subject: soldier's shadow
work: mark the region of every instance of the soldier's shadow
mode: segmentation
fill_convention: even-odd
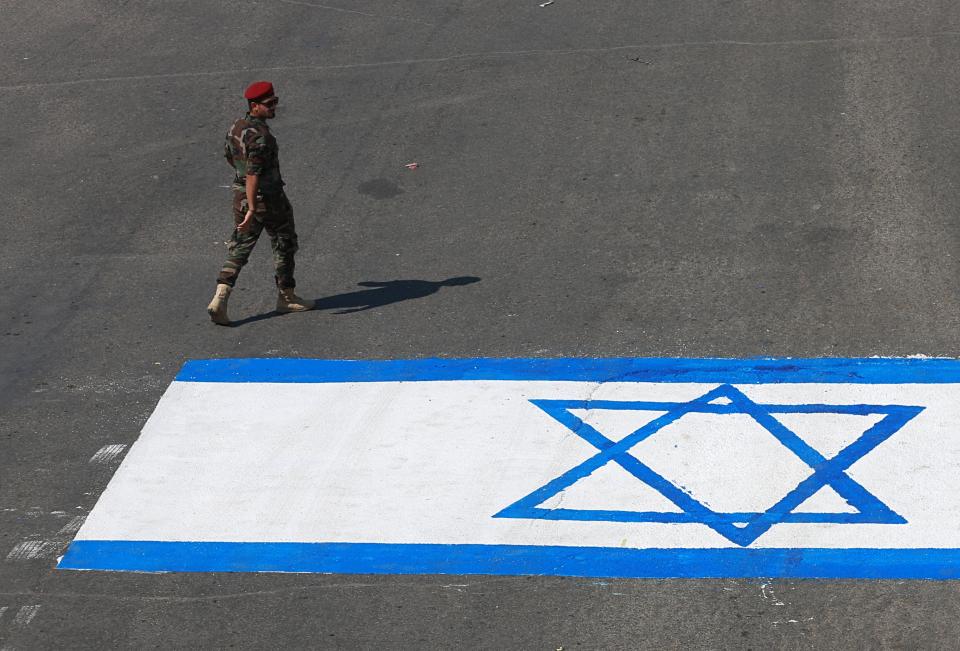
[[[432,281],[413,279],[406,279],[387,281],[365,281],[357,284],[368,289],[344,293],[316,299],[314,311],[325,310],[336,310],[332,313],[339,315],[356,313],[408,300],[426,297],[437,292],[444,287],[460,286],[479,282],[481,278],[473,276],[459,276],[440,281]],[[278,311],[271,311],[231,322],[234,327],[281,315]]]

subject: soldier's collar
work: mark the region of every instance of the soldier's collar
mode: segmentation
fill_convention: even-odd
[[[250,121],[258,124],[265,125],[267,124],[265,120],[264,119],[253,116],[248,112],[245,117]]]

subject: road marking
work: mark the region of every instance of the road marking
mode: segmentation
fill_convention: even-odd
[[[121,455],[126,448],[126,444],[111,444],[102,447],[90,458],[89,463],[98,464],[105,464],[109,463]]]
[[[41,607],[40,605],[28,605],[20,608],[14,618],[14,624],[22,627],[27,626],[31,623],[38,613]]]
[[[960,578],[960,399],[960,361],[943,359],[761,360],[640,359],[430,360],[364,362],[274,359],[189,361],[168,390],[58,566],[62,568],[149,571],[254,571],[569,575],[605,577],[711,577]],[[228,418],[209,404],[234,404]]]
[[[87,516],[81,515],[74,517],[63,526],[57,533],[57,535],[72,536],[76,534],[82,526],[86,519]]]
[[[36,540],[30,540],[18,543],[8,554],[6,558],[7,561],[19,561],[36,559],[50,557],[56,549],[56,544],[50,541]]]

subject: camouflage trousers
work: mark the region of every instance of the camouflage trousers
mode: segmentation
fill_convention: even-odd
[[[275,280],[279,289],[295,288],[294,270],[295,266],[294,256],[298,249],[298,242],[292,207],[284,192],[276,195],[266,195],[258,197],[252,227],[245,233],[234,229],[228,247],[227,258],[217,278],[216,282],[234,286],[241,269],[248,261],[249,257],[261,234],[265,229],[270,239],[275,263]],[[233,214],[235,226],[241,223],[247,211],[247,201],[243,191],[234,191],[233,204]]]

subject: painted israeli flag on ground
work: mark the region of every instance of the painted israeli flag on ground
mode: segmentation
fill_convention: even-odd
[[[62,568],[146,571],[233,571],[532,574],[620,577],[791,577],[960,578],[960,361],[943,359],[709,360],[685,359],[487,359],[382,361],[247,359],[188,362],[171,386],[58,566]]]

